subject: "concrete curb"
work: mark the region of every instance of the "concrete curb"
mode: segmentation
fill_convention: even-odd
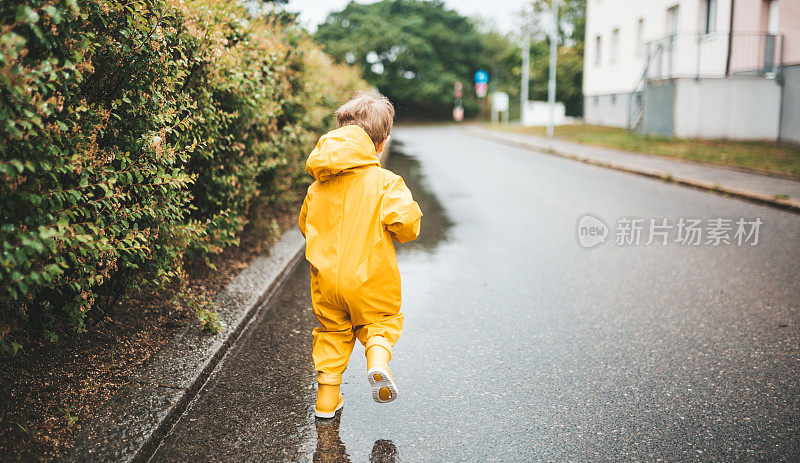
[[[121,389],[77,434],[78,447],[56,461],[113,461],[118,462],[145,461],[152,455],[160,441],[169,431],[193,398],[205,383],[216,366],[258,313],[264,302],[275,294],[283,281],[301,260],[305,241],[298,229],[289,230],[270,250],[269,254],[260,256],[234,278],[215,298],[220,318],[226,325],[226,331],[218,335],[205,335],[196,322],[184,328],[131,377],[131,382]]]
[[[669,183],[673,183],[723,195],[727,195],[743,199],[760,204],[794,212],[800,214],[800,202],[789,199],[781,199],[773,197],[754,191],[715,184],[687,177],[675,176],[669,173],[631,167],[611,162],[603,161],[552,148],[552,147],[529,142],[508,139],[485,130],[472,128],[464,130],[467,134],[512,146],[533,150],[552,155],[597,166],[658,179]]]

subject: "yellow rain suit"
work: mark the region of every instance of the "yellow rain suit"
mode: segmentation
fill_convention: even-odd
[[[381,167],[372,140],[360,126],[348,125],[323,135],[307,160],[306,169],[316,180],[309,188],[300,213],[299,227],[306,239],[306,257],[310,264],[313,311],[321,326],[313,329],[313,359],[320,384],[340,384],[356,338],[368,349],[377,344],[390,351],[402,332],[403,316],[400,312],[401,298],[401,282],[392,240],[402,243],[416,239],[419,235],[421,212],[401,177]]]

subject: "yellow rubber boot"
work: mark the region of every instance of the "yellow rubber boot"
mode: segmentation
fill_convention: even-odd
[[[339,391],[341,387],[338,385],[318,384],[318,387],[315,410],[315,416],[319,418],[333,418],[338,410],[340,410],[343,406],[343,398]]]
[[[367,371],[367,378],[371,385],[373,400],[378,403],[387,403],[396,399],[398,395],[398,389],[391,376],[388,365],[391,355],[387,349],[379,345],[373,345],[366,352],[368,373]]]

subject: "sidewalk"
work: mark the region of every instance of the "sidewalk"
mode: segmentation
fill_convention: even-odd
[[[228,284],[216,297],[214,302],[221,320],[228,328],[221,333],[213,336],[205,335],[197,324],[190,324],[147,361],[110,400],[77,430],[76,447],[55,458],[55,461],[114,461],[118,462],[147,461],[162,439],[185,410],[231,347],[263,308],[265,302],[275,294],[284,280],[302,259],[305,240],[296,227],[284,233],[279,241],[272,246],[267,254],[257,257]]]
[[[608,148],[588,145],[524,134],[487,129],[479,126],[469,126],[465,129],[468,134],[515,146],[531,149],[592,164],[623,171],[658,178],[667,181],[734,196],[781,208],[800,212],[800,180],[743,171],[732,168],[711,166],[654,155],[647,155]]]

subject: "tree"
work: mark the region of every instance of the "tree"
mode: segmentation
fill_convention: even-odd
[[[582,115],[583,96],[582,92],[583,56],[585,29],[585,0],[560,0],[559,40],[556,100],[564,103],[567,115],[578,117]],[[493,30],[491,23],[482,23],[479,28],[484,31],[481,36],[483,43],[483,55],[481,60],[491,75],[490,91],[502,91],[508,93],[510,98],[510,115],[512,119],[518,118],[520,113],[519,106],[521,67],[520,36],[513,34],[502,34]],[[529,85],[530,98],[536,100],[546,100],[549,65],[549,40],[546,31],[550,9],[550,1],[540,0],[533,2],[534,21],[532,39],[530,46],[531,66]]]
[[[558,41],[559,45],[557,61],[556,78],[557,83],[556,100],[564,103],[567,115],[578,117],[582,115],[583,98],[582,89],[584,40],[585,36],[585,16],[586,0],[561,0],[559,10],[559,28]],[[535,100],[546,100],[549,68],[549,38],[546,34],[551,0],[536,0],[531,3],[534,14],[534,41],[531,45],[530,97]]]
[[[482,60],[484,43],[472,20],[445,8],[442,1],[400,0],[384,0],[374,4],[359,4],[352,1],[341,11],[330,14],[325,22],[318,27],[315,38],[325,45],[326,52],[337,60],[363,67],[365,79],[393,101],[400,115],[428,118],[448,118],[453,106],[453,90],[456,80],[464,83],[464,104],[468,114],[477,112],[478,104],[470,90],[473,72],[486,66]]]
[[[559,0],[559,25],[558,29],[559,45],[576,46],[583,46],[585,34],[585,22],[586,0]],[[550,17],[552,0],[533,0],[528,3],[528,7],[532,13],[529,17],[533,40],[538,42],[547,39],[551,21]]]
[[[568,24],[571,26],[570,38],[576,48],[582,53],[585,40],[586,12],[586,0],[566,0],[560,9],[561,13],[561,25]]]
[[[516,40],[507,35],[490,29],[482,34],[483,50],[481,59],[490,75],[490,92],[501,91],[509,94],[509,110],[510,118],[519,118],[519,106],[521,63],[521,50]]]
[[[557,87],[556,92],[556,101],[564,103],[567,115],[578,117],[582,115],[583,96],[582,91],[583,63],[583,54],[577,47],[561,46],[558,50],[556,76]],[[549,67],[549,54],[547,40],[532,46],[530,89],[530,99],[543,101],[547,99],[547,91]]]

